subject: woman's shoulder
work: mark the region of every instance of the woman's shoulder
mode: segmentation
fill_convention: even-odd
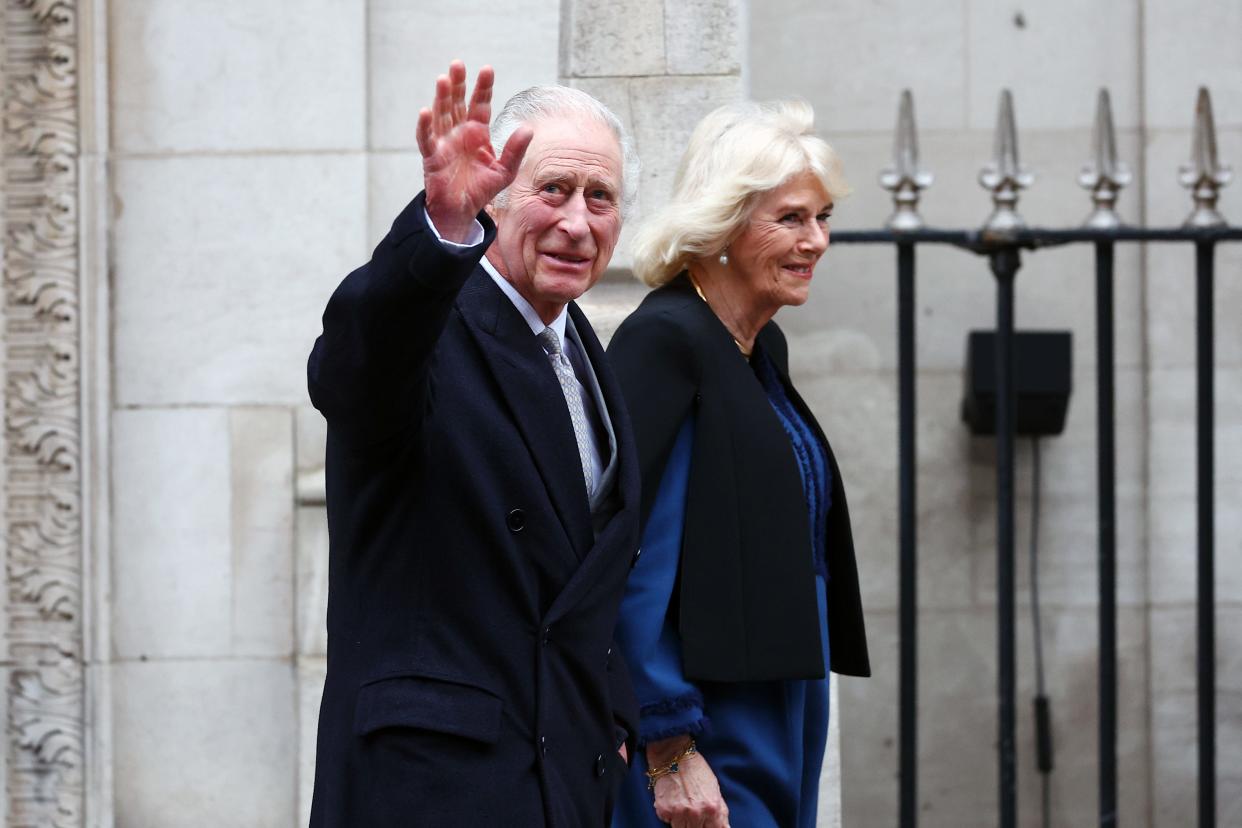
[[[609,345],[609,352],[634,348],[645,350],[654,347],[666,348],[671,346],[692,347],[701,336],[702,326],[702,301],[682,277],[649,292],[638,306],[619,326]]]

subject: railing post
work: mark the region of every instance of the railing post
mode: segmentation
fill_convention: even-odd
[[[1014,305],[1014,280],[1021,261],[1016,246],[1005,246],[990,255],[991,267],[997,283],[996,388],[997,484],[997,548],[998,654],[998,745],[1000,828],[1013,828],[1017,825],[1016,784],[1015,713],[1016,678],[1014,568],[1014,469],[1015,415],[1013,373]]]
[[[899,562],[900,640],[900,757],[900,828],[914,828],[917,822],[917,630],[916,469],[915,313],[914,248],[913,243],[898,243],[899,410],[899,441],[900,557]]]
[[[1098,688],[1099,707],[1098,742],[1099,825],[1111,827],[1117,824],[1116,746],[1117,742],[1116,611],[1115,509],[1114,320],[1114,246],[1112,242],[1096,242],[1097,433],[1098,539],[1099,641]]]
[[[1197,599],[1197,681],[1198,703],[1197,729],[1198,743],[1199,827],[1204,828],[1215,826],[1215,719],[1214,528],[1214,296],[1214,243],[1201,241],[1196,243],[1197,343],[1197,490],[1198,512]]]

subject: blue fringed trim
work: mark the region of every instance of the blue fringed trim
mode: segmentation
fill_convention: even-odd
[[[697,720],[687,724],[667,728],[647,734],[638,739],[638,747],[645,747],[648,743],[665,739],[680,735],[686,735],[697,736],[710,728],[710,718],[703,716]]]
[[[664,715],[670,715],[692,709],[703,709],[704,703],[701,694],[697,692],[692,692],[684,695],[663,699],[658,701],[641,705],[640,710],[640,717]]]

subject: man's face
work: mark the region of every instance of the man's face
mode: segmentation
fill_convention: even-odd
[[[622,154],[618,140],[608,127],[590,118],[553,117],[533,123],[534,135],[504,206],[491,209],[498,228],[496,239],[488,253],[489,260],[547,322],[556,316],[564,305],[580,296],[598,280],[610,260],[621,230]]]

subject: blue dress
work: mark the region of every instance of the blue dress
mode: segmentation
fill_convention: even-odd
[[[827,736],[829,679],[729,683],[688,681],[684,676],[673,600],[680,554],[694,433],[693,415],[682,424],[665,467],[642,540],[642,553],[628,580],[616,637],[626,658],[641,709],[640,744],[686,733],[694,735],[699,749],[717,777],[733,825],[751,828],[813,828],[816,821],[819,779]],[[814,555],[824,664],[830,665],[826,605],[826,518],[830,505],[831,477],[825,449],[792,405],[770,360],[757,349],[751,364],[788,436],[801,473],[812,533],[807,553]],[[613,828],[658,828],[652,793],[647,788],[645,753],[640,749],[625,780],[613,818]]]

